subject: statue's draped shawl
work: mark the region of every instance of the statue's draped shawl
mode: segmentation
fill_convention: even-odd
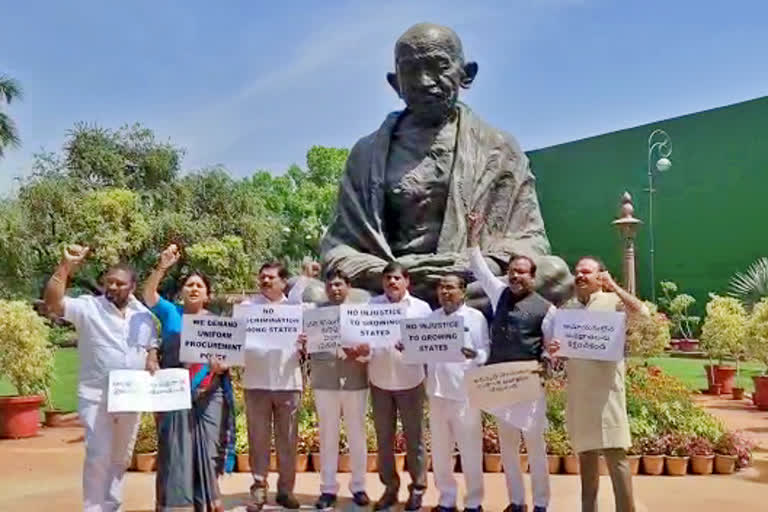
[[[488,125],[463,104],[459,104],[457,139],[446,207],[436,253],[462,253],[466,248],[466,217],[469,211],[478,211],[486,220],[480,239],[480,247],[484,254],[505,263],[512,254],[523,254],[533,257],[549,253],[549,244],[540,211],[535,189],[535,179],[529,168],[529,161],[514,138]],[[359,140],[350,153],[342,179],[336,208],[332,222],[321,243],[321,256],[326,267],[343,269],[353,280],[367,270],[380,270],[387,262],[396,260],[386,239],[385,218],[385,174],[391,136],[403,111],[390,113],[377,131]]]

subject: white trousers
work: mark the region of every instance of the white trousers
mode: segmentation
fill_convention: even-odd
[[[482,504],[484,492],[483,484],[482,433],[481,410],[470,407],[468,401],[458,401],[429,396],[430,429],[432,441],[433,472],[435,484],[439,492],[439,505],[451,508],[456,506],[458,488],[454,473],[453,456],[456,444],[458,446],[466,489],[465,508],[476,508]]]
[[[519,450],[522,431],[502,421],[498,421],[499,438],[502,458],[510,503],[521,505],[525,504],[525,489],[520,464],[520,457]],[[550,498],[550,487],[546,447],[543,432],[532,431],[524,434],[525,443],[529,462],[534,506],[548,507]]]
[[[349,488],[353,494],[365,490],[365,482],[367,451],[365,422],[368,397],[368,389],[358,390],[329,390],[315,389],[315,402],[318,414],[318,422],[320,443],[321,475],[320,492],[336,495],[339,490],[337,476],[340,433],[340,421],[343,416],[349,446],[351,473]]]
[[[108,413],[106,400],[97,403],[80,399],[78,414],[85,428],[85,444],[86,452],[83,470],[83,499],[85,512],[112,512],[122,510],[122,497],[123,477],[130,462],[139,424],[139,413],[126,413],[112,414]]]

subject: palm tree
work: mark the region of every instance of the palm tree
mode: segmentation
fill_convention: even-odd
[[[2,109],[3,104],[9,104],[15,99],[21,99],[23,94],[22,89],[18,81],[4,74],[0,74],[0,158],[4,155],[3,150],[7,147],[18,147],[20,144],[20,139],[17,132],[15,123]]]

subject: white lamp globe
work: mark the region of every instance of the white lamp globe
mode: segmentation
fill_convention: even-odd
[[[663,172],[667,171],[671,168],[672,164],[672,162],[667,158],[660,158],[656,163],[656,167],[658,171]]]

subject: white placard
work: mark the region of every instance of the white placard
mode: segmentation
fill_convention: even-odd
[[[540,363],[536,361],[520,361],[494,364],[471,369],[465,373],[465,383],[471,407],[486,410],[514,404],[536,400],[544,394],[541,377],[538,373],[533,373],[540,369]]]
[[[191,409],[191,397],[189,375],[189,370],[182,368],[157,370],[152,376],[148,371],[138,370],[112,370],[109,374],[108,401],[108,412],[112,413],[123,412],[161,412],[187,409]]]
[[[402,319],[401,324],[402,342],[404,346],[403,355],[404,361],[410,363],[463,362],[468,361],[461,351],[464,346],[464,339],[465,335],[463,317],[458,315],[447,318],[436,318]]]
[[[625,333],[625,313],[571,309],[558,309],[555,317],[554,338],[560,342],[560,349],[556,355],[570,358],[612,361],[619,361],[624,357]]]
[[[387,347],[394,346],[401,339],[400,320],[405,317],[406,306],[400,304],[346,304],[341,306],[341,331],[342,345],[347,346],[361,344],[368,344],[372,347]]]
[[[240,319],[201,314],[195,315],[184,314],[183,318],[179,356],[182,363],[207,363],[211,357],[215,358],[230,366],[244,366],[245,336],[245,323]]]
[[[324,352],[335,352],[341,345],[340,320],[340,309],[338,305],[308,310],[303,312],[303,330],[307,337],[307,344],[306,349],[309,354]]]
[[[253,305],[235,305],[232,315],[245,321],[246,350],[286,350],[295,348],[297,339],[302,329],[302,306],[285,304],[255,304]]]

